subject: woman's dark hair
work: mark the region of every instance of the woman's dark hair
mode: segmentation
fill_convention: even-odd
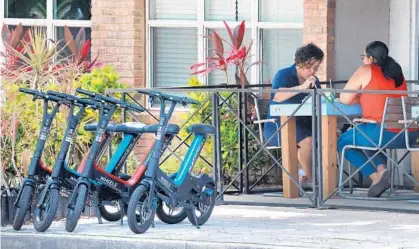
[[[324,57],[324,53],[323,52],[319,47],[312,43],[310,43],[297,49],[296,53],[295,54],[295,64],[304,66],[312,62],[313,58],[317,61],[322,61]]]
[[[378,41],[373,41],[366,46],[365,52],[367,56],[373,57],[374,63],[380,67],[384,75],[388,79],[393,79],[395,82],[395,86],[398,87],[402,85],[404,78],[401,66],[391,57],[388,54],[389,50],[385,43]]]

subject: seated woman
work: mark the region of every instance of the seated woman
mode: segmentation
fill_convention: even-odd
[[[319,82],[315,76],[324,57],[323,51],[315,45],[311,43],[297,49],[295,56],[295,64],[289,67],[279,70],[274,77],[272,84],[272,89],[289,89],[300,90],[313,88],[315,86],[320,87]],[[298,148],[298,159],[300,164],[306,175],[305,179],[300,179],[300,183],[303,180],[310,182],[312,181],[312,124],[311,117],[296,117],[296,137]],[[270,98],[271,100],[270,104],[301,103],[308,93],[286,92],[276,92],[272,93]],[[275,123],[266,123],[264,127],[264,135],[267,140],[271,139],[268,144],[271,146],[279,146],[278,139],[280,142],[280,131],[273,138],[272,136],[277,130]]]
[[[401,67],[393,58],[388,55],[389,51],[386,45],[382,42],[378,41],[374,41],[367,45],[362,56],[364,65],[360,66],[347,83],[344,89],[358,90],[362,89],[367,90],[383,90],[406,91],[407,87],[402,71]],[[400,97],[405,95],[395,94],[343,93],[339,96],[342,104],[352,104],[359,103],[361,106],[363,118],[376,121],[376,123],[362,123],[357,127],[362,131],[377,145],[379,141],[380,129],[385,102],[387,97]],[[380,153],[360,170],[363,176],[367,176],[373,181],[366,196],[371,197],[380,197],[390,186],[390,171],[385,168],[387,160],[386,156]],[[353,134],[355,131],[355,144],[361,146],[374,146],[368,139],[355,129],[350,129],[341,135],[338,140],[338,149],[341,153],[345,146],[354,144]],[[365,151],[366,156],[362,150],[352,149],[345,150],[345,158],[353,165],[359,168],[367,162],[369,157],[373,156],[376,153],[372,151]],[[384,130],[382,144],[385,144],[397,135],[400,130]],[[405,136],[401,134],[390,145],[400,147],[405,146]],[[416,135],[412,133],[412,139]]]

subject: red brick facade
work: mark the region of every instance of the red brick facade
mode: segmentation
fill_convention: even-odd
[[[92,0],[92,54],[99,54],[99,60],[104,63],[113,65],[121,76],[123,82],[137,88],[146,86],[146,31],[145,27],[146,23],[146,0],[122,0],[118,1],[112,0]],[[138,143],[138,147],[135,151],[140,154],[145,153],[147,147],[151,144],[153,139],[151,135],[147,135],[142,138],[141,143]],[[148,115],[140,115],[140,121],[147,123],[153,122]]]
[[[146,63],[146,39],[145,25],[146,21],[145,16],[145,0],[122,0],[118,1],[110,0],[92,0],[92,53],[100,55],[100,61],[114,65],[116,69],[121,75],[123,81],[135,87],[145,87]]]
[[[305,43],[312,42],[319,46],[325,53],[325,59],[319,70],[318,77],[319,75],[320,80],[327,80],[331,77],[333,80],[334,72],[334,66],[335,22],[336,0],[304,0],[304,18],[303,41]]]

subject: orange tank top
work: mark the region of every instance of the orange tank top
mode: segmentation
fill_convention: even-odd
[[[362,111],[362,116],[366,119],[375,120],[380,123],[381,123],[386,100],[387,97],[398,97],[407,96],[407,94],[382,94],[360,93],[360,103]],[[387,79],[382,72],[380,67],[376,65],[372,64],[371,67],[371,79],[367,86],[362,90],[384,90],[407,91],[407,86],[405,81],[403,81],[402,85],[398,87],[395,86],[395,81],[392,79]],[[398,129],[388,129],[395,132],[401,131]]]

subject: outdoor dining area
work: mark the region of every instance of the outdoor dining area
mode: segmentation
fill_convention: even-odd
[[[324,201],[338,194],[345,197],[349,197],[342,189],[360,170],[353,171],[350,175],[344,176],[345,155],[338,155],[337,143],[338,135],[338,119],[353,126],[353,129],[357,129],[357,124],[369,121],[361,119],[361,109],[359,104],[347,105],[340,103],[338,99],[327,98],[326,93],[332,90],[318,90],[313,99],[317,98],[315,102],[309,99],[301,104],[280,104],[270,106],[271,116],[279,116],[284,127],[280,129],[282,140],[282,159],[284,167],[294,179],[298,179],[296,148],[295,136],[296,116],[312,116],[315,121],[313,128],[313,140],[317,147],[313,152],[313,169],[317,171],[318,182],[322,184],[319,189],[319,197]],[[414,188],[418,192],[419,173],[419,149],[414,147],[418,144],[410,144],[408,138],[406,144],[399,148],[381,142],[371,147],[349,146],[356,149],[375,151],[384,153],[388,159],[388,164],[393,173],[399,170],[413,182]],[[419,115],[418,97],[407,97],[400,99],[388,99],[383,115],[385,119],[381,125],[383,128],[401,128],[400,136],[409,136],[408,128],[418,127],[417,122]],[[298,187],[291,181],[289,175],[284,175],[284,198],[295,198],[299,195]],[[411,166],[413,174],[411,175],[402,167],[401,163],[409,153],[411,157]],[[403,156],[397,157],[396,150],[404,150]],[[416,94],[412,92],[408,94]]]
[[[211,165],[213,176],[217,183],[219,204],[244,204],[282,206],[299,206],[320,208],[335,207],[374,208],[378,209],[419,211],[417,205],[419,198],[419,140],[408,139],[413,129],[419,128],[419,100],[417,91],[407,91],[403,98],[388,98],[383,113],[383,121],[380,125],[380,136],[388,129],[399,129],[398,136],[403,137],[404,144],[395,146],[391,142],[380,138],[378,143],[372,143],[368,146],[347,145],[341,153],[338,148],[338,137],[346,130],[353,129],[361,135],[363,131],[357,131],[359,125],[370,121],[363,119],[360,104],[349,105],[341,103],[339,96],[346,92],[368,92],[368,90],[353,91],[330,87],[330,82],[322,82],[322,88],[297,90],[308,95],[300,104],[271,104],[268,95],[282,91],[297,91],[272,89],[270,85],[250,85],[243,88],[239,86],[199,86],[184,88],[158,89],[175,93],[187,91],[190,96],[203,95],[199,105],[189,112],[189,117],[184,124],[206,110],[203,121],[213,124],[216,129],[212,145],[212,159],[206,158]],[[371,181],[361,174],[362,167],[358,168],[351,165],[344,155],[349,149],[355,149],[368,153],[370,162],[379,154],[388,158],[386,167],[391,173],[390,187],[378,198],[368,197],[366,192]],[[312,157],[313,187],[308,188],[299,182],[301,168],[298,161],[296,137],[298,117],[309,117],[312,123]],[[266,122],[277,122],[277,131],[281,140],[278,146],[270,146],[268,139],[279,139],[273,135],[269,138],[263,135]],[[238,154],[233,153],[235,145],[228,144],[225,131],[226,123],[231,121],[236,128]],[[268,186],[267,180],[280,171],[279,187]],[[122,93],[128,98],[136,99],[129,90],[109,89],[108,94]],[[257,178],[249,176],[261,166],[264,173]],[[177,149],[187,141],[183,141],[171,151],[172,155],[178,153]],[[387,91],[370,91],[371,94],[383,94]],[[408,81],[408,84],[417,84],[417,81]],[[337,86],[343,82],[331,82]],[[232,171],[231,164],[235,166]]]

